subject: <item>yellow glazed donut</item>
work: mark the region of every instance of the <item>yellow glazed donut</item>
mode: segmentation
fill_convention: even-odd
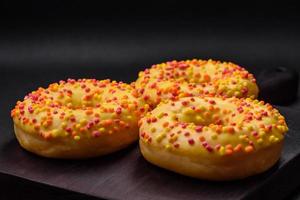
[[[148,109],[146,104],[141,103],[136,96],[136,93],[131,86],[124,83],[107,80],[98,81],[94,79],[68,79],[68,81],[62,81],[52,84],[46,89],[40,88],[26,96],[22,102],[18,101],[16,106],[11,112],[14,123],[15,134],[21,146],[27,150],[36,154],[47,157],[60,158],[85,158],[98,156],[114,152],[127,146],[138,139],[138,121],[143,114]]]
[[[139,73],[139,77],[135,83],[135,86],[138,90],[140,96],[142,96],[153,108],[163,99],[170,99],[175,100],[181,97],[205,95],[207,96],[214,95],[220,95],[228,97],[245,97],[256,98],[258,94],[258,89],[255,78],[247,71],[243,68],[235,64],[228,62],[224,62],[209,60],[200,60],[192,59],[194,60],[178,61],[173,61],[155,65],[154,64],[151,68]]]
[[[166,169],[185,175],[198,178],[212,180],[228,180],[239,179],[263,172],[275,164],[280,157],[285,133],[288,129],[284,117],[275,109],[270,105],[258,100],[246,99],[241,99],[234,97],[227,98],[221,97],[185,97],[175,101],[161,102],[155,109],[148,113],[139,121],[140,129],[140,147],[142,154],[149,162]]]

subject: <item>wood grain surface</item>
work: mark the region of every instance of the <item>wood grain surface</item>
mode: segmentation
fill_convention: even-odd
[[[182,176],[156,167],[144,160],[139,151],[137,143],[126,149],[110,155],[93,159],[77,161],[75,160],[70,161],[62,160],[48,159],[36,156],[22,149],[18,144],[13,134],[13,130],[10,126],[2,134],[3,136],[0,142],[0,173],[18,177],[51,187],[54,187],[86,195],[107,199],[153,199],[157,200],[178,199],[237,199],[262,197],[267,198],[281,198],[297,186],[298,181],[300,174],[297,172],[300,166],[300,145],[299,125],[296,120],[300,113],[287,108],[281,107],[280,110],[286,116],[290,129],[286,138],[284,150],[280,161],[270,170],[263,174],[238,181],[224,182],[212,182],[199,180]]]

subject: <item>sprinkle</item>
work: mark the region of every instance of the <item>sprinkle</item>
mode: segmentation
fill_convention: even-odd
[[[205,137],[204,136],[200,136],[199,139],[201,142],[205,141]]]
[[[201,125],[197,126],[196,126],[195,130],[197,131],[195,132],[202,132],[203,128],[203,126],[199,126]]]
[[[186,106],[190,103],[187,101],[183,101],[180,103],[184,106]]]
[[[232,134],[235,132],[234,128],[230,126],[228,128],[227,126],[227,131]]]
[[[237,152],[241,151],[242,147],[242,144],[238,144],[238,146],[237,144],[233,150],[236,152]]]
[[[188,142],[190,145],[194,145],[195,141],[193,139],[189,139]]]
[[[103,127],[102,127],[98,129],[100,133],[106,132],[104,131],[107,130]]]
[[[209,103],[214,105],[215,104],[217,103],[213,100],[209,100]]]
[[[74,140],[78,140],[76,141],[80,140],[80,136],[76,135],[75,137],[74,135]]]
[[[116,109],[116,114],[119,115],[122,113],[122,109],[123,108],[119,107],[117,108]]]
[[[208,82],[212,79],[211,78],[208,74],[204,74],[204,76],[203,77],[206,82]]]
[[[170,150],[171,148],[172,147],[168,144],[167,144],[164,146],[166,150]]]
[[[216,140],[218,136],[215,134],[214,134],[210,137],[214,140]]]
[[[28,112],[31,113],[35,112],[34,111],[34,110],[30,105],[28,108]]]
[[[245,150],[245,152],[249,153],[254,151],[254,150],[253,146],[249,145],[247,146],[246,146],[244,150]]]
[[[252,134],[254,137],[258,136],[258,132],[257,131],[253,131]]]
[[[262,144],[263,143],[263,139],[261,138],[260,137],[257,141],[258,144]]]
[[[160,135],[156,137],[156,142],[160,143],[162,140],[163,139],[166,137],[166,134],[160,134]]]
[[[99,137],[100,135],[100,131],[95,130],[95,131],[92,132],[93,137]]]
[[[222,146],[220,146],[219,151],[221,155],[224,155],[225,153],[225,148]]]
[[[164,128],[169,126],[169,122],[164,122],[163,125]]]
[[[226,149],[225,152],[226,155],[231,155],[233,152],[233,150],[231,149]]]

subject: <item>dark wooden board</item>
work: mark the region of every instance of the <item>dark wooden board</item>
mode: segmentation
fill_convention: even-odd
[[[36,156],[20,148],[14,136],[12,127],[6,126],[5,130],[2,129],[2,135],[0,143],[0,173],[23,178],[34,182],[83,194],[108,199],[153,199],[157,200],[178,199],[235,199],[265,197],[281,198],[297,186],[298,180],[300,176],[297,172],[300,166],[300,144],[299,125],[295,120],[300,113],[287,108],[281,107],[280,110],[287,118],[290,129],[287,136],[283,153],[281,158],[277,165],[267,172],[263,174],[238,181],[224,182],[214,182],[204,181],[186,177],[161,169],[150,164],[144,160],[139,151],[137,144],[114,154],[89,160],[71,161],[48,159]],[[1,120],[1,124],[6,123]]]

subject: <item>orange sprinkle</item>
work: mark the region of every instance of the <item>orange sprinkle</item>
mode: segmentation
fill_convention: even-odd
[[[233,150],[231,149],[226,149],[225,152],[226,155],[231,155],[233,152]]]
[[[208,74],[204,74],[204,76],[203,77],[206,82],[208,82],[212,79],[211,78]]]
[[[163,127],[167,127],[169,124],[169,122],[164,122],[163,125]]]
[[[200,136],[199,139],[201,142],[205,141],[205,137],[204,136]]]
[[[244,150],[245,150],[245,152],[249,153],[253,151],[254,151],[254,150],[253,146],[249,145],[247,146],[246,146]]]
[[[231,149],[232,151],[233,147],[231,144],[228,144],[224,147],[227,149]]]
[[[236,145],[236,147],[234,149],[235,152],[237,152],[241,151],[242,147],[242,144],[240,144]]]
[[[91,110],[87,110],[84,112],[88,115],[92,115],[93,113],[93,111]]]

